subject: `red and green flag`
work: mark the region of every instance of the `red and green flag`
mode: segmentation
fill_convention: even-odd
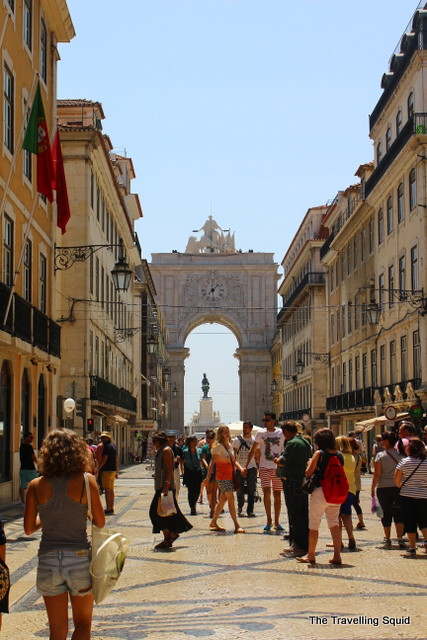
[[[37,155],[37,191],[45,196],[51,203],[53,199],[52,183],[54,182],[54,173],[51,150],[46,119],[40,89],[40,85],[38,82],[34,101],[31,110],[22,148],[36,155]]]
[[[57,130],[54,140],[52,151],[54,170],[54,183],[53,188],[56,189],[57,217],[57,225],[64,235],[66,229],[66,225],[70,217],[70,210],[67,190],[64,166],[60,140],[59,131]]]

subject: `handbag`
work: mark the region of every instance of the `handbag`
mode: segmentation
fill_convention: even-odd
[[[232,457],[227,449],[224,445],[222,445],[226,451],[231,463],[232,467],[232,478],[233,490],[236,491],[240,489],[240,481],[236,474],[235,461],[233,457]]]
[[[304,493],[308,494],[308,495],[312,494],[315,488],[317,487],[318,475],[315,470],[312,475],[308,477],[304,477],[301,487]]]
[[[87,473],[84,473],[88,505],[88,512],[92,525],[92,554],[90,566],[90,573],[92,577],[92,590],[95,602],[98,604],[103,601],[114,587],[122,572],[127,554],[130,544],[130,540],[125,536],[119,532],[108,528],[100,528],[93,524],[91,505],[90,489]]]
[[[161,517],[167,517],[176,513],[176,508],[174,502],[173,496],[173,492],[169,491],[167,495],[161,494],[159,497],[157,509],[157,514]]]

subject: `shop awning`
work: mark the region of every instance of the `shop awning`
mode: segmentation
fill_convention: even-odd
[[[388,420],[385,415],[376,417],[361,421],[355,423],[355,431],[360,433],[361,432],[366,432],[377,426],[381,427],[385,425]],[[394,422],[410,417],[407,412],[403,412],[397,414]]]
[[[113,414],[115,415],[110,415],[109,418],[115,420],[116,422],[123,423],[127,423],[128,421],[124,417],[117,414]]]

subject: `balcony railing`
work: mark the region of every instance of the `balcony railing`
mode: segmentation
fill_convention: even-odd
[[[293,303],[305,288],[310,285],[321,285],[325,284],[325,272],[308,272],[294,290],[283,302],[283,307],[279,313],[278,320],[282,316]]]
[[[301,420],[303,415],[306,414],[310,416],[311,416],[311,408],[306,408],[302,409],[296,409],[291,411],[283,412],[279,415],[279,422],[282,422],[288,420],[295,420],[299,421]]]
[[[375,403],[375,394],[377,390],[380,395],[382,403],[386,400],[385,395],[385,391],[387,387],[391,395],[391,401],[398,401],[394,394],[395,387],[397,386],[401,389],[403,401],[407,399],[406,389],[408,384],[412,385],[413,389],[417,389],[421,384],[421,378],[416,378],[399,382],[394,382],[389,385],[369,387],[326,398],[326,407],[327,411],[341,411],[373,407]]]
[[[110,382],[98,376],[90,376],[90,396],[91,400],[97,400],[123,408],[136,413],[137,406],[137,402],[136,398],[123,388],[119,388]]]
[[[0,283],[0,329],[38,348],[59,358],[60,356],[60,326],[34,306],[15,293],[13,294],[7,318],[5,323],[3,323],[6,310],[10,295],[10,288],[3,283]]]

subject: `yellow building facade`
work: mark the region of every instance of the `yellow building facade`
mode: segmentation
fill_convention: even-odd
[[[23,432],[30,431],[35,434],[35,446],[39,446],[47,430],[54,425],[56,411],[57,377],[60,358],[60,327],[56,322],[53,265],[53,250],[56,233],[56,207],[37,194],[36,157],[21,149],[29,113],[39,80],[49,134],[51,139],[56,127],[56,82],[58,55],[56,44],[69,42],[74,36],[74,30],[65,0],[35,0],[28,2],[4,0],[0,8],[0,34],[2,77],[2,131],[0,161],[0,223],[1,227],[0,266],[0,503],[17,498],[19,486],[19,447]]]

